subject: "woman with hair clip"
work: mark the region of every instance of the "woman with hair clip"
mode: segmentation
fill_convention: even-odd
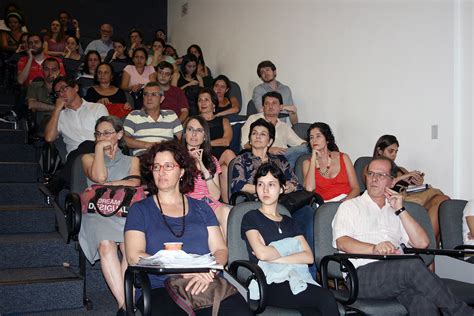
[[[124,309],[125,300],[124,289],[124,275],[127,265],[125,257],[124,235],[125,218],[116,216],[106,217],[96,213],[82,214],[82,221],[79,236],[79,243],[85,256],[91,264],[100,259],[101,268],[105,279],[118,305],[119,311]],[[103,116],[97,120],[94,133],[96,140],[95,153],[82,155],[82,163],[88,186],[95,184],[136,186],[140,184],[140,179],[121,180],[128,176],[140,176],[139,158],[122,155],[119,145],[123,137],[123,123],[117,118],[113,116]],[[122,262],[119,259],[118,252],[119,248],[123,256]]]
[[[438,213],[441,203],[451,198],[444,194],[441,190],[430,187],[421,192],[410,193],[406,194],[405,201],[408,201],[420,204],[426,209],[427,209],[436,238],[439,244],[440,237]],[[409,185],[419,186],[424,184],[424,173],[416,170],[410,171],[397,165],[397,174],[392,183],[392,187],[396,188],[398,191],[406,189]],[[383,135],[376,142],[373,153],[373,157],[382,156],[386,157],[395,162],[399,147],[399,143],[396,137],[392,135]],[[367,172],[367,166],[364,170],[363,180],[365,181],[365,176]]]
[[[199,116],[195,116],[188,119],[184,126],[185,137],[183,139],[191,155],[195,160],[198,173],[194,178],[194,190],[186,195],[196,199],[205,201],[213,210],[219,222],[222,231],[225,239],[227,232],[227,219],[230,212],[230,208],[219,201],[221,194],[221,189],[219,176],[222,172],[219,162],[211,153],[210,136],[209,127],[206,120]]]
[[[269,161],[261,165],[256,172],[253,182],[261,205],[258,209],[249,211],[243,216],[241,228],[241,237],[246,243],[250,261],[256,263],[260,261],[282,265],[288,265],[293,277],[298,278],[300,282],[305,282],[307,287],[303,291],[296,293],[290,284],[289,280],[281,283],[271,283],[266,286],[268,299],[267,305],[276,307],[297,309],[303,315],[339,315],[336,301],[330,290],[319,287],[309,274],[308,265],[314,262],[313,253],[304,235],[294,220],[290,217],[280,214],[277,209],[279,197],[285,190],[286,178],[281,169]],[[306,269],[302,267],[291,268],[292,264],[306,265]],[[267,272],[266,276],[268,280],[270,272]],[[286,254],[282,249],[287,250]]]
[[[152,196],[134,204],[129,211],[125,228],[126,255],[129,265],[137,264],[140,258],[152,255],[164,248],[164,243],[171,242],[181,242],[183,251],[188,253],[204,255],[210,253],[215,257],[217,264],[225,265],[228,259],[228,249],[221,233],[217,219],[214,213],[207,203],[192,198],[185,195],[193,191],[196,172],[195,159],[191,157],[187,148],[176,141],[166,141],[153,145],[141,158],[141,164],[143,172],[150,185]],[[165,281],[170,275],[149,275],[151,289],[151,309],[152,315],[187,315],[172,299],[165,287]],[[221,278],[214,272],[193,273],[182,275],[182,278],[191,279],[184,290],[192,294],[205,293],[215,278]],[[219,309],[219,315],[253,315],[242,296],[236,293],[221,301]],[[136,293],[138,309],[143,310],[143,298],[141,291],[137,289]],[[196,311],[196,315],[211,315],[212,307]]]
[[[328,124],[320,122],[316,122],[309,127],[307,135],[307,143],[312,153],[311,158],[303,162],[304,187],[308,191],[314,191],[322,197],[326,201],[342,201],[350,199],[360,195],[360,191],[354,167],[348,155],[344,153],[340,152],[335,142],[335,138]]]
[[[83,98],[87,101],[97,103],[101,103],[105,105],[111,115],[115,115],[122,119],[133,109],[127,102],[127,99],[124,91],[112,85],[113,77],[113,70],[111,65],[107,63],[101,63],[97,68],[95,79],[96,84],[88,89],[85,97]]]

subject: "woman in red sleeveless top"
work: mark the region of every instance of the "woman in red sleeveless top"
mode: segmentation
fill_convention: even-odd
[[[311,159],[303,162],[304,186],[307,191],[314,191],[320,195],[326,201],[340,201],[350,199],[359,195],[360,191],[353,165],[348,155],[339,151],[333,134],[330,128],[326,123],[316,122],[309,127],[307,141],[312,153]]]

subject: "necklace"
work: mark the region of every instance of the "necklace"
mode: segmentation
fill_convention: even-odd
[[[276,226],[279,234],[282,234],[281,223],[281,221],[275,221],[269,218]],[[260,210],[263,214],[268,216],[272,216],[276,217],[275,215],[270,213],[266,213],[261,210]]]
[[[321,171],[321,170],[319,163],[317,158],[316,160],[316,167],[319,173],[324,177],[328,175],[331,163],[331,155],[329,152],[328,157],[328,159],[326,167],[324,171]]]
[[[161,214],[165,224],[171,233],[177,238],[181,238],[183,235],[185,231],[185,205],[184,196],[182,193],[182,204],[183,208],[182,225],[182,229],[180,233],[175,233],[167,221],[163,212],[163,208],[162,207],[157,193],[156,195],[157,201],[160,211]]]

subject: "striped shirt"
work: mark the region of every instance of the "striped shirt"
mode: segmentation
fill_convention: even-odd
[[[148,142],[160,142],[173,139],[175,135],[176,135],[183,130],[181,123],[175,113],[170,110],[160,110],[160,114],[157,121],[156,121],[143,110],[134,110],[127,115],[124,122],[124,129],[128,136],[132,137],[137,140]],[[136,155],[146,150],[144,149],[134,149],[132,154]]]

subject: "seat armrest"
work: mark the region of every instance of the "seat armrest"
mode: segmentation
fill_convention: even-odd
[[[321,277],[322,286],[329,289],[328,284],[329,277],[328,272],[328,267],[330,262],[337,262],[340,266],[341,272],[346,272],[347,276],[346,280],[349,282],[348,286],[349,290],[349,294],[347,299],[343,299],[342,296],[336,297],[336,299],[345,305],[349,305],[353,303],[357,300],[358,292],[358,281],[357,272],[353,264],[346,258],[341,257],[336,255],[328,255],[323,258],[320,263]]]
[[[236,260],[230,264],[229,269],[229,273],[242,285],[247,288],[252,280],[256,280],[259,288],[260,297],[257,308],[254,312],[256,314],[260,314],[265,310],[267,303],[268,298],[266,286],[267,288],[266,278],[262,270],[258,265],[247,260]],[[241,281],[238,277],[238,268],[244,268],[250,271],[251,275],[245,281]]]
[[[229,200],[229,204],[232,205],[236,205],[236,203],[238,198],[243,198],[243,202],[251,201],[255,201],[256,199],[255,195],[252,194],[247,192],[241,191],[239,191],[232,194]]]
[[[401,247],[405,254],[417,254],[438,255],[454,257],[463,257],[466,255],[474,255],[474,246],[466,245],[459,245],[454,248],[456,249],[443,249],[421,248],[408,248],[405,244],[401,244]]]
[[[81,202],[79,194],[75,193],[70,193],[66,196],[65,203],[64,213],[68,234],[67,243],[69,243],[71,239],[73,240],[77,240],[81,225],[82,217]]]
[[[456,250],[474,250],[474,245],[459,245],[454,248]]]

